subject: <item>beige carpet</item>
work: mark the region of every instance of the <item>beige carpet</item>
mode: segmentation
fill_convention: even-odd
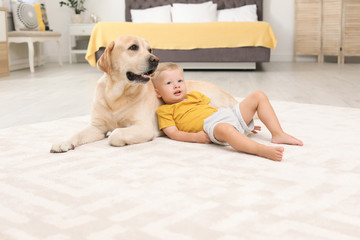
[[[65,154],[49,154],[52,143],[73,133],[87,123],[88,117],[66,119],[0,130],[0,239],[41,240],[89,239],[102,240],[116,239],[127,240],[183,240],[198,239],[202,240],[275,239],[315,239],[354,240],[360,238],[360,126],[360,109],[342,108],[281,102],[272,103],[285,130],[304,141],[304,147],[285,146],[284,161],[280,163],[236,152],[227,147],[177,142],[161,137],[151,142],[119,148],[110,147],[106,140],[82,146]],[[270,134],[264,129],[260,134],[251,136],[258,141],[269,144]]]

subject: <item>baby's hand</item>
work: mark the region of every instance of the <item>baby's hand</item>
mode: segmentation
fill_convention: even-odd
[[[197,141],[195,142],[202,143],[211,143],[211,141],[209,137],[204,131],[201,131],[197,133]]]
[[[261,130],[261,126],[254,126],[254,131],[253,129],[252,133],[257,134],[259,130],[260,132]]]

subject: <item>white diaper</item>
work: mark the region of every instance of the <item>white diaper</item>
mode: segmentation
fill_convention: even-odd
[[[218,109],[218,111],[213,113],[212,115],[204,120],[204,124],[203,128],[206,133],[207,133],[209,137],[212,142],[221,145],[228,145],[228,143],[219,141],[214,137],[214,133],[213,132],[216,125],[220,123],[227,123],[233,126],[241,133],[247,135],[253,130],[254,130],[254,122],[252,119],[248,125],[244,121],[239,108],[239,104],[237,104],[233,109],[229,108],[222,108]]]

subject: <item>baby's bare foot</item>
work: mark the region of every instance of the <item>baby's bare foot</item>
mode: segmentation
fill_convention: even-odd
[[[262,150],[259,155],[266,158],[276,161],[282,161],[283,156],[284,148],[280,146],[264,146]]]
[[[300,140],[286,133],[281,133],[283,134],[277,135],[272,137],[272,143],[281,144],[285,144],[294,145],[303,146],[303,142]]]

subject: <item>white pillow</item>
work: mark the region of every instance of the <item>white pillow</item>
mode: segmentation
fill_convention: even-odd
[[[171,6],[169,5],[166,5],[162,6],[144,9],[132,9],[130,10],[131,14],[132,22],[139,23],[144,23],[148,22],[155,23],[170,23],[171,21]]]
[[[173,6],[171,10],[172,14],[172,18],[173,22],[178,23],[185,23],[208,22],[215,22],[217,19],[217,4],[215,4],[211,1],[199,4],[190,4],[174,3],[172,4]]]
[[[257,12],[257,8],[255,4],[251,4],[253,5],[247,5],[237,8],[219,10],[218,13],[218,21],[227,22],[253,22],[258,21]]]
[[[15,30],[19,31],[22,30],[38,30],[39,28],[35,7],[31,4],[23,2],[18,2],[14,0],[11,3],[15,28]]]

